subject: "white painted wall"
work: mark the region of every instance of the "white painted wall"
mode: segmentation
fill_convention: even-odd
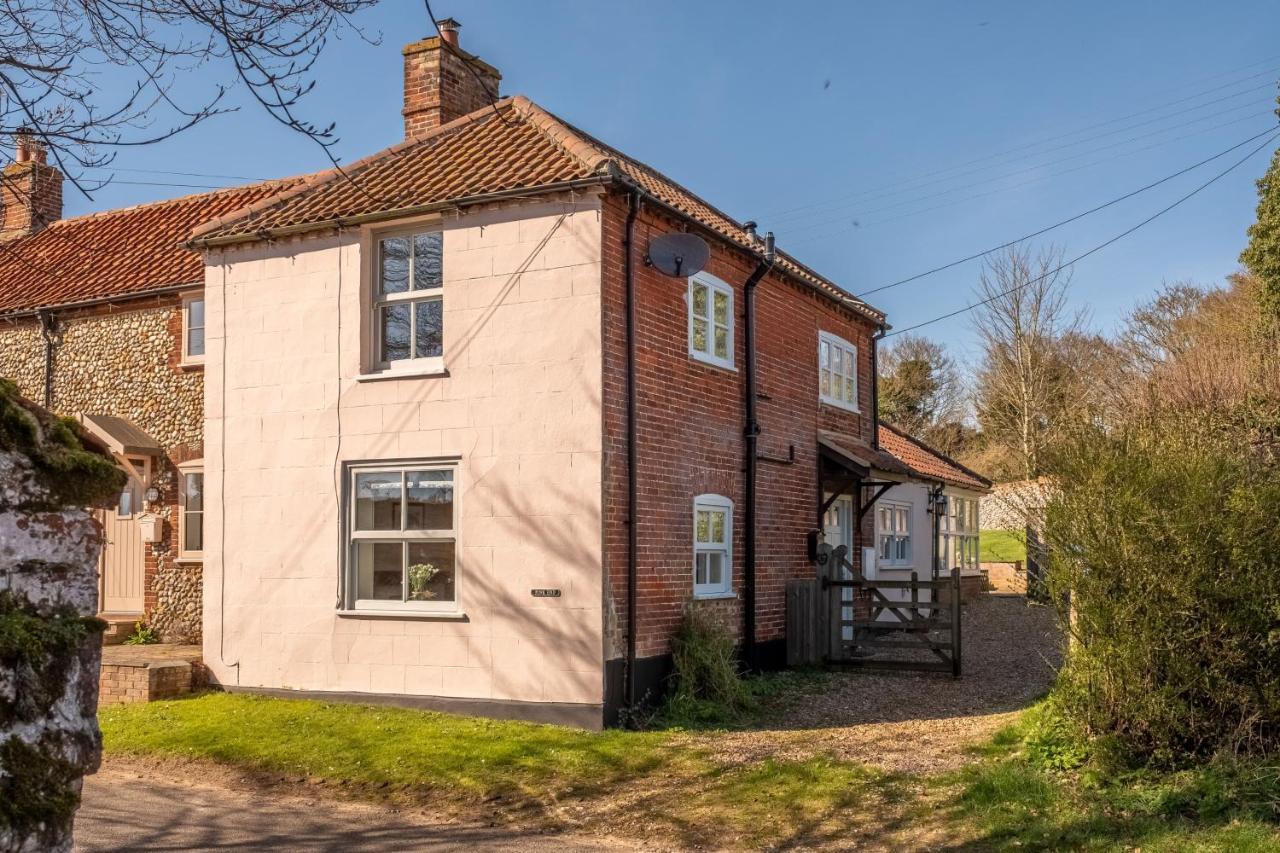
[[[577,703],[602,702],[601,411],[600,223],[598,201],[509,207],[447,219],[444,226],[444,322],[447,377],[357,381],[363,366],[370,231],[362,230],[212,252],[207,259],[206,453],[205,662],[217,681],[231,685]],[[458,592],[466,620],[349,617],[337,614],[340,583],[339,493],[343,461],[460,456],[456,499],[459,503]],[[534,587],[561,588],[562,598],[532,598]]]

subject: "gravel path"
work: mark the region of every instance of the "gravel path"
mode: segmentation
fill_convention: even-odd
[[[1060,637],[1051,609],[1028,603],[1023,596],[989,594],[977,596],[962,615],[963,675],[960,679],[932,673],[892,673],[843,671],[832,675],[820,691],[805,696],[765,729],[702,737],[703,744],[723,760],[750,762],[767,758],[800,759],[824,754],[895,772],[925,773],[954,768],[965,761],[965,748],[987,738],[1014,719],[1018,711],[1047,691],[1060,660]]]

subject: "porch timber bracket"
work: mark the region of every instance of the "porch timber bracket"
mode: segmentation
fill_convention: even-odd
[[[869,488],[876,487],[876,490],[870,499],[864,503],[860,503],[858,514],[858,521],[861,522],[865,515],[886,492],[895,486],[900,484],[896,482],[872,481],[862,483],[862,488]]]
[[[838,482],[837,486],[831,491],[831,495],[823,499],[819,511],[819,518],[827,512],[827,511],[837,499],[848,491],[848,489],[860,480],[859,476],[855,474],[850,474]]]

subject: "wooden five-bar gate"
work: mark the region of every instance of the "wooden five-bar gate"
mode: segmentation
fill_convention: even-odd
[[[948,672],[957,677],[961,674],[960,569],[953,569],[946,578],[921,581],[913,571],[909,580],[867,579],[853,569],[844,546],[819,545],[816,578],[790,581],[787,588],[788,664],[828,663],[868,669]]]

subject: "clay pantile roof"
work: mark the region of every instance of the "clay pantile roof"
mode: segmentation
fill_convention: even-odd
[[[298,179],[260,183],[56,221],[33,235],[0,244],[0,315],[117,296],[133,296],[176,285],[201,283],[205,275],[202,256],[182,244],[194,226],[228,211],[238,209],[294,185]]]
[[[853,436],[825,430],[818,430],[819,442],[862,468],[873,469],[884,474],[896,475],[898,479],[914,477],[915,473],[910,467],[886,451],[868,446]]]
[[[737,222],[666,176],[602,143],[523,97],[511,97],[450,122],[423,136],[399,144],[343,168],[318,174],[288,191],[227,213],[192,230],[192,244],[209,246],[248,241],[359,222],[370,222],[451,207],[455,203],[495,196],[563,190],[577,185],[621,183],[637,186],[654,199],[732,243],[759,254],[763,247]],[[881,324],[884,315],[781,251],[776,262],[779,271],[821,291]]]
[[[879,441],[881,449],[891,454],[907,466],[920,477],[982,492],[989,492],[992,485],[990,481],[895,427],[882,421],[879,428]]]

